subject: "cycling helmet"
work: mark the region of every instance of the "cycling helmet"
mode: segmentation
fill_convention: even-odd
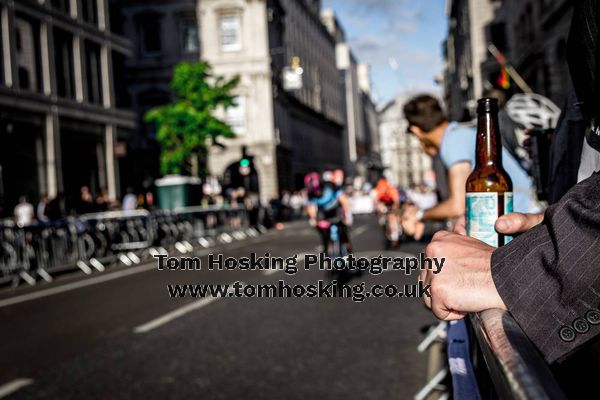
[[[556,127],[561,110],[550,100],[542,95],[531,93],[525,94],[515,94],[506,104],[505,109],[509,117],[516,123],[525,129],[546,129]]]
[[[323,172],[323,181],[326,182],[332,182],[333,180],[333,172],[328,170]]]
[[[315,172],[311,172],[304,177],[304,185],[309,195],[314,195],[320,192],[321,190],[321,184],[319,176],[319,174]]]

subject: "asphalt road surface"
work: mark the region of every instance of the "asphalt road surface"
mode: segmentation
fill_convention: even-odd
[[[247,284],[268,284],[283,280],[288,284],[310,284],[326,277],[322,271],[301,269],[293,275],[278,271],[159,271],[154,261],[134,267],[113,269],[87,277],[76,274],[36,288],[0,293],[0,397],[15,399],[395,399],[411,399],[425,381],[426,355],[417,353],[416,346],[422,338],[419,328],[434,321],[419,299],[399,298],[370,298],[359,304],[348,298],[223,298],[215,299],[169,298],[167,284],[198,283],[227,283],[242,281]],[[314,252],[319,244],[316,232],[303,221],[286,224],[285,229],[209,249],[214,253],[235,257],[247,256],[252,252],[286,256]],[[374,217],[364,216],[356,219],[351,235],[356,255],[399,254],[382,251],[383,239]],[[417,275],[406,276],[399,272],[386,272],[380,275],[366,275],[360,278],[366,285],[415,283]],[[422,245],[407,243],[400,252],[416,254]],[[209,250],[199,252],[204,261]]]

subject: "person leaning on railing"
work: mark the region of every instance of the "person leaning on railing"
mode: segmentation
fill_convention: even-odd
[[[508,234],[520,234],[506,246],[496,249],[474,239],[464,236],[464,226],[458,224],[454,233],[438,232],[426,249],[427,257],[446,257],[444,269],[438,276],[425,271],[420,278],[431,285],[431,298],[423,299],[438,318],[445,320],[460,319],[468,313],[493,308],[509,310],[529,338],[549,363],[561,360],[600,334],[600,231],[600,124],[600,5],[594,0],[576,2],[569,42],[569,63],[575,91],[588,125],[578,173],[580,182],[566,193],[559,202],[549,207],[543,215],[511,214],[500,218],[496,224],[497,231]]]

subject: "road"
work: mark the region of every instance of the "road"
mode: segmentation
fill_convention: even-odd
[[[229,283],[240,280],[247,284],[274,283],[282,279],[289,284],[309,284],[325,277],[322,271],[300,269],[295,275],[269,271],[159,271],[153,262],[129,268],[117,268],[85,278],[78,274],[36,288],[0,293],[0,395],[12,399],[308,399],[409,399],[424,384],[426,369],[426,356],[417,352],[416,347],[421,338],[420,327],[434,321],[419,299],[397,298],[370,298],[359,304],[348,298],[220,298],[213,301],[184,298],[170,299],[166,284],[181,283]],[[258,237],[242,240],[201,252],[204,260],[208,251],[234,257],[267,252],[279,256],[314,252],[319,242],[316,234],[304,221],[289,223],[282,231],[272,230]],[[382,236],[373,217],[356,218],[352,234],[356,254],[366,256],[382,254]],[[398,271],[360,277],[367,285],[415,283],[416,275],[406,276]],[[408,243],[400,251],[415,254],[421,249],[418,243]]]

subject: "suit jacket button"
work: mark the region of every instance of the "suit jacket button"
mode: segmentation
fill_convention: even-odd
[[[586,320],[591,324],[594,325],[600,324],[600,311],[594,309],[590,309],[592,310],[587,311],[585,315]]]
[[[574,329],[577,333],[583,334],[588,332],[590,328],[590,327],[588,323],[585,319],[581,318],[577,318],[573,321],[572,325]]]
[[[563,326],[559,331],[559,337],[565,342],[570,342],[574,340],[576,335],[575,331],[570,327],[566,326]]]

